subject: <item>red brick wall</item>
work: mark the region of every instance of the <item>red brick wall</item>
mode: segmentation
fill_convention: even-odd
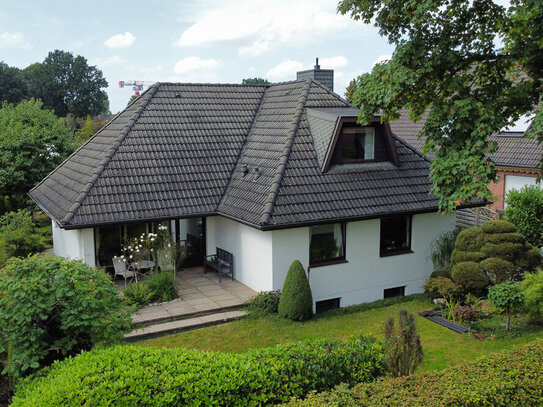
[[[495,197],[494,202],[490,207],[493,210],[504,210],[505,181],[505,175],[513,175],[533,177],[537,177],[537,174],[527,172],[498,169],[497,174],[498,183],[490,183],[489,188]]]

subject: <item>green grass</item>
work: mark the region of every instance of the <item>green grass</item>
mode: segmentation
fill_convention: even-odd
[[[433,304],[421,299],[416,299],[412,301],[383,308],[340,315],[324,315],[305,322],[294,322],[276,317],[249,318],[222,325],[181,333],[143,342],[141,346],[173,347],[230,352],[240,352],[249,348],[270,346],[283,343],[318,337],[326,337],[334,339],[346,339],[355,333],[361,331],[383,339],[382,329],[386,320],[389,316],[397,317],[398,310],[403,307],[414,313],[431,308]],[[474,359],[480,356],[510,348],[515,345],[526,343],[543,336],[543,327],[524,333],[520,337],[480,341],[467,334],[461,335],[417,315],[416,320],[424,351],[424,360],[417,371],[424,371],[440,369]]]

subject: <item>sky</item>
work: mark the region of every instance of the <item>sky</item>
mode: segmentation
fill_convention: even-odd
[[[118,82],[131,80],[206,83],[241,83],[243,78],[262,77],[274,82],[296,79],[296,71],[313,68],[317,56],[322,69],[334,69],[334,91],[343,96],[349,81],[364,72],[369,72],[375,63],[391,56],[393,48],[385,38],[380,37],[376,28],[337,14],[337,0],[175,0],[117,1],[1,0],[0,5],[0,60],[11,66],[23,68],[35,62],[42,62],[50,51],[57,49],[83,56],[102,71],[109,85],[107,89],[111,111],[115,113],[123,109],[133,93],[132,88],[119,88]]]

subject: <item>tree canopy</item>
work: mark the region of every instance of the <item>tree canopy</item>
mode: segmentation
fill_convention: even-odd
[[[23,71],[15,67],[11,67],[3,62],[0,62],[0,102],[7,101],[8,103],[17,104],[27,96],[27,88],[24,73]]]
[[[33,64],[25,69],[28,83],[29,94],[33,97],[42,100],[45,108],[54,110],[57,116],[64,117],[70,114],[79,117],[93,116],[107,111],[109,107],[107,93],[102,89],[108,86],[107,82],[104,78],[101,70],[94,66],[88,65],[87,60],[81,56],[74,56],[68,52],[56,50],[49,53],[43,62]]]
[[[359,122],[368,122],[375,112],[382,110],[382,120],[393,120],[399,117],[401,108],[409,109],[411,119],[417,121],[427,112],[428,117],[419,136],[426,140],[425,152],[435,152],[430,175],[434,185],[432,192],[438,196],[440,208],[446,212],[472,197],[493,198],[487,184],[495,179],[495,165],[488,157],[498,147],[489,137],[516,122],[523,114],[535,118],[530,133],[543,142],[543,114],[540,103],[543,83],[543,3],[538,0],[512,0],[508,9],[490,0],[433,0],[422,2],[415,0],[341,0],[337,10],[367,24],[373,22],[396,48],[391,59],[374,67],[372,72],[359,77],[358,88],[353,97],[353,103],[361,108]]]
[[[258,77],[254,77],[256,78],[246,78],[242,80],[242,84],[246,85],[255,84],[270,84],[270,82],[266,79]]]

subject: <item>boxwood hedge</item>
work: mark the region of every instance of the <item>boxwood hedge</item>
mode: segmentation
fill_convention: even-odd
[[[394,407],[417,406],[539,406],[543,405],[543,362],[543,340],[540,339],[529,344],[479,359],[474,362],[445,369],[441,371],[418,374],[396,379],[391,379],[358,385],[353,388],[343,385],[336,387],[333,391],[310,395],[306,400],[293,401],[288,405],[292,407],[339,406],[385,406]]]
[[[85,352],[44,369],[40,374],[22,383],[16,391],[12,406],[125,406],[234,405],[253,406],[284,402],[293,397],[302,397],[312,390],[323,391],[341,383],[353,384],[370,381],[384,373],[382,345],[370,337],[359,335],[345,342],[323,339],[287,344],[269,348],[254,349],[242,354],[235,354],[179,349],[151,348],[135,346],[120,346]]]

